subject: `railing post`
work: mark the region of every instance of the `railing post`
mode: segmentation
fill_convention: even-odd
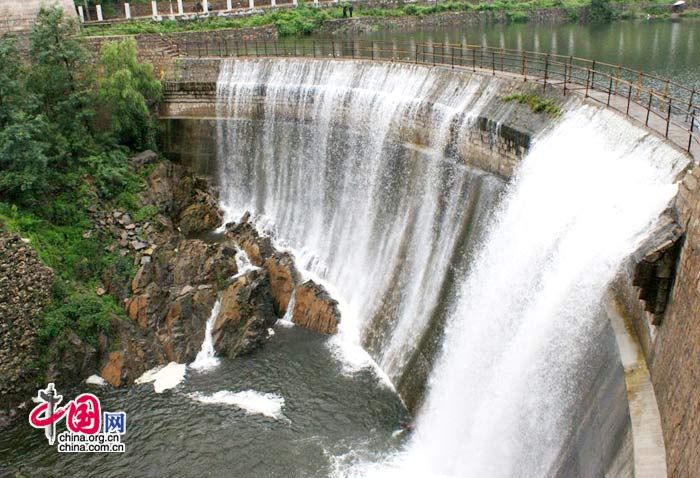
[[[630,105],[631,101],[632,86],[631,82],[629,85],[628,94],[628,99],[627,103],[626,114],[629,116]]]
[[[564,73],[563,90],[564,96],[566,96],[567,86],[567,73],[568,67],[567,63],[564,63]]]
[[[590,89],[595,89],[595,72],[596,62],[597,61],[593,60],[592,65],[591,78],[591,82]]]
[[[690,112],[690,123],[689,136],[688,147],[687,151],[690,153],[691,152],[692,142],[692,137],[695,120],[695,112],[694,110]]]
[[[371,55],[371,59],[374,60],[375,47],[375,43],[373,40],[372,44]]]
[[[416,43],[414,43],[414,61],[416,65],[418,62],[418,44]]]
[[[695,93],[695,89],[694,88],[691,92],[688,105],[688,113],[686,116],[686,122],[692,109],[693,101]]]
[[[496,72],[495,65],[495,51],[492,51],[492,75],[496,76],[495,75],[495,70]]]
[[[611,75],[610,79],[608,95],[607,104],[608,108],[610,106],[610,102],[611,98],[613,83],[613,78]]]
[[[476,50],[474,49],[472,49],[472,60],[473,70],[475,73],[476,69]]]
[[[454,54],[454,49],[451,45],[450,49],[451,53],[451,66],[453,70],[455,65],[454,59],[455,61]]]
[[[544,76],[543,87],[543,91],[546,91],[546,89],[548,78],[549,55],[550,54],[547,54],[545,58],[545,67]]]
[[[665,134],[665,137],[668,138],[669,131],[670,127],[670,123],[672,110],[672,102],[671,98],[669,98],[668,105],[667,122]]]
[[[589,94],[589,85],[591,73],[591,69],[587,69],[587,74],[585,90],[585,98],[588,98]]]
[[[649,95],[649,100],[647,108],[647,113],[645,122],[645,126],[648,126],[650,114],[650,110],[652,105],[652,93],[650,90]]]

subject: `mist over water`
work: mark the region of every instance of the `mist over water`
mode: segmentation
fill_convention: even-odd
[[[444,84],[426,69],[412,66],[284,60],[224,62],[218,85],[220,122],[218,132],[220,179],[231,220],[248,209],[257,215],[259,224],[295,251],[300,265],[333,285],[345,305],[340,339],[361,342],[395,384],[415,372],[409,365],[427,329],[444,319],[445,330],[435,367],[430,373],[425,403],[418,414],[416,430],[402,452],[380,458],[354,453],[336,459],[337,476],[449,476],[528,477],[553,475],[573,425],[570,418],[582,396],[576,370],[595,347],[592,339],[601,326],[601,298],[625,257],[638,246],[675,193],[674,179],[684,163],[681,154],[611,113],[584,106],[568,113],[536,142],[507,189],[499,179],[461,164],[450,155],[450,141],[459,142],[494,92],[487,79],[474,78],[463,84]],[[410,120],[427,125],[419,146],[402,143],[397,132]],[[238,115],[242,104],[264,96],[262,114],[254,121]],[[291,104],[306,123],[284,120]]]

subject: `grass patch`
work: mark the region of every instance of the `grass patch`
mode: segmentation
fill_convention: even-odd
[[[526,105],[535,113],[541,113],[546,114],[552,117],[558,117],[562,113],[561,108],[554,104],[553,100],[540,97],[539,95],[532,93],[516,93],[501,97],[504,102],[515,102]]]
[[[163,33],[209,31],[275,25],[280,36],[298,36],[311,34],[319,30],[327,20],[342,18],[342,7],[321,8],[306,6],[300,3],[299,7],[269,10],[263,13],[245,17],[229,18],[216,16],[190,20],[136,21],[112,24],[107,26],[91,26],[83,29],[83,34],[87,36],[114,35],[130,35],[150,33]],[[505,0],[496,0],[492,2],[443,1],[432,4],[412,4],[393,7],[365,7],[357,4],[354,14],[355,18],[369,17],[389,18],[411,16],[423,16],[447,12],[478,12],[483,11],[506,12],[507,21],[514,23],[528,22],[529,16],[526,12],[538,9],[562,8],[570,12],[569,19],[574,20],[578,19],[577,9],[591,6],[592,2],[601,0],[529,0],[525,1]],[[636,2],[623,1],[614,3],[623,4]],[[602,0],[606,5],[609,0]]]

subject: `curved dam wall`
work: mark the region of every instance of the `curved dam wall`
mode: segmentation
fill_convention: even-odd
[[[494,219],[502,211],[501,199],[510,192],[505,182],[517,178],[519,163],[541,141],[539,155],[556,172],[558,163],[546,151],[553,150],[574,175],[579,162],[565,163],[568,155],[588,146],[584,139],[609,135],[612,142],[598,152],[604,156],[610,148],[623,158],[659,156],[676,176],[684,162],[659,142],[610,115],[548,93],[569,111],[582,111],[556,122],[523,106],[502,101],[502,96],[538,87],[520,82],[415,66],[366,65],[361,62],[270,60],[219,61],[205,60],[180,61],[174,81],[166,85],[168,99],[162,110],[166,130],[164,150],[200,171],[218,178],[231,218],[249,209],[259,217],[259,225],[293,249],[302,268],[329,282],[345,303],[346,334],[360,341],[395,384],[409,407],[417,411],[423,403],[419,427],[437,433],[435,443],[452,434],[436,429],[446,409],[458,429],[466,430],[486,417],[471,411],[484,408],[478,389],[463,397],[467,412],[437,398],[459,395],[454,393],[433,393],[426,403],[426,383],[434,392],[455,361],[445,364],[445,334],[455,310],[481,310],[460,296],[478,250],[482,249]],[[534,375],[526,381],[535,392],[515,410],[513,402],[504,402],[501,415],[510,419],[483,428],[518,435],[519,442],[505,441],[510,457],[495,476],[508,475],[509,466],[534,476],[634,476],[637,461],[623,368],[606,309],[591,303],[583,326],[578,313],[554,325],[544,347],[562,366],[551,377]],[[533,266],[497,265],[512,282],[487,275],[480,283],[496,281],[503,298],[494,335],[508,337],[512,312],[542,294],[547,272],[534,261]],[[493,379],[517,373],[511,386],[525,378],[542,357],[538,351],[529,367],[517,359],[505,369],[493,368],[490,357],[511,356],[518,347],[504,349],[504,342],[479,341],[468,337],[461,347],[483,353],[462,358],[486,377],[483,390],[495,394]],[[559,416],[555,432],[537,424],[554,405]],[[525,457],[524,442],[541,443],[537,464]],[[563,170],[541,185],[582,181]],[[483,473],[486,465],[473,456],[458,468]],[[570,192],[554,188],[540,209],[546,210],[557,193],[564,199]],[[605,286],[605,272],[598,272],[590,286],[597,290]],[[562,239],[551,242],[548,257],[558,254]],[[608,198],[632,206],[625,194]],[[500,456],[493,450],[481,454],[498,462]],[[505,235],[530,234],[531,226]],[[415,445],[412,454],[434,453]],[[463,382],[462,372],[445,382]],[[639,245],[634,238],[629,254]],[[576,281],[588,282],[585,274]],[[612,262],[604,271],[616,269]]]

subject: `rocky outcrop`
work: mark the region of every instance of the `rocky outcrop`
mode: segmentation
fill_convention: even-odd
[[[215,351],[232,359],[241,354],[250,353],[261,345],[268,337],[268,330],[277,320],[274,313],[268,276],[264,270],[255,270],[239,278],[225,289],[222,294],[220,311],[213,324],[212,334]]]
[[[226,283],[227,279],[237,273],[235,257],[237,249],[229,242],[209,244],[197,239],[184,239],[159,247],[152,260],[140,267],[131,283],[133,295],[124,302],[128,316],[138,323],[141,328],[153,330],[162,344],[168,360],[182,362],[193,360],[203,340],[204,326],[216,299],[217,291]]]
[[[252,264],[259,267],[263,266],[264,262],[276,252],[269,237],[259,235],[254,226],[248,220],[249,216],[247,213],[239,223],[230,223],[226,225],[226,236],[238,244],[240,248],[246,252]]]
[[[156,164],[148,179],[148,186],[140,195],[140,200],[143,205],[153,205],[166,214],[180,227],[180,231],[187,236],[214,229],[222,223],[223,215],[219,208],[214,190],[206,179],[195,177],[179,166],[167,161],[163,161]]]
[[[100,374],[107,382],[116,387],[131,383],[147,370],[166,362],[166,357],[162,347],[152,331],[140,328],[131,321],[113,317],[109,333],[100,335],[99,340],[100,350],[104,351],[101,360]]]
[[[214,229],[220,225],[223,219],[223,215],[219,209],[214,198],[209,194],[196,193],[194,202],[186,207],[180,216],[180,229],[183,234],[189,236]]]
[[[99,358],[98,350],[93,346],[85,342],[72,330],[66,329],[57,337],[53,339],[47,348],[46,361],[47,365],[46,374],[46,382],[52,382],[65,384],[76,383],[94,373],[97,369]]]
[[[283,253],[276,253],[266,259],[264,263],[264,267],[269,276],[271,293],[275,312],[279,318],[285,315],[295,287],[300,281],[300,276],[294,264],[294,260],[291,254],[285,252]]]
[[[195,289],[190,286],[185,286],[185,292],[168,304],[164,321],[158,330],[158,335],[169,361],[183,362],[193,360],[199,350],[204,339],[204,333],[206,321],[210,314],[216,299],[216,290],[210,285],[202,285]]]
[[[43,265],[28,241],[16,235],[3,232],[0,223],[0,403],[7,404],[14,403],[17,399],[24,400],[34,389],[34,381],[38,371],[36,363],[40,345],[37,333],[44,309],[50,300],[50,293],[53,277],[51,269]]]
[[[327,335],[336,334],[340,320],[340,313],[338,307],[338,303],[327,292],[324,287],[310,280],[297,287],[295,293],[295,301],[292,318],[293,322],[302,327]]]

